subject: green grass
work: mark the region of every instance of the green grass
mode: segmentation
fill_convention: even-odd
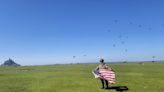
[[[99,80],[95,79],[91,72],[91,70],[97,66],[97,64],[80,64],[76,65],[63,65],[41,66],[34,66],[12,67],[0,67],[0,92],[116,92],[112,90],[103,90],[99,88],[101,88],[101,84]],[[128,86],[129,89],[130,90],[126,92],[164,92],[164,63],[147,63],[146,62],[144,66],[142,66],[137,63],[127,63],[123,64],[111,64],[110,66],[115,69],[116,73],[117,80],[115,85],[118,86]]]

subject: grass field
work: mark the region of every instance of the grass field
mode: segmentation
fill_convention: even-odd
[[[103,90],[99,88],[101,88],[101,84],[99,80],[95,79],[91,72],[91,70],[97,66],[97,64],[79,64],[75,65],[63,65],[41,66],[33,66],[11,67],[0,67],[0,92],[116,92],[112,90]],[[142,66],[137,63],[113,64],[109,65],[115,69],[117,78],[116,84],[114,85],[119,86],[128,86],[129,90],[129,91],[126,92],[164,92],[164,63],[160,62],[161,63],[146,63]]]

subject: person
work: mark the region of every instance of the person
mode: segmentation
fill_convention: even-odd
[[[104,59],[100,59],[100,63],[97,67],[96,70],[105,69],[110,69],[112,68],[108,67],[104,61]],[[110,88],[108,86],[108,81],[104,79],[100,78],[102,85],[102,89],[104,89],[105,87],[104,86],[104,82],[106,84],[106,89]]]

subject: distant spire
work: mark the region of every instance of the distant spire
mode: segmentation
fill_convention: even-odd
[[[16,63],[10,58],[4,62],[1,66],[20,66],[20,65]]]
[[[10,58],[8,60],[14,61]]]

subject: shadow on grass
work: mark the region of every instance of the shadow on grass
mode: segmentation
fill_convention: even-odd
[[[109,87],[105,90],[116,90],[116,92],[121,92],[129,90],[130,89],[126,86],[112,86],[110,87]]]

